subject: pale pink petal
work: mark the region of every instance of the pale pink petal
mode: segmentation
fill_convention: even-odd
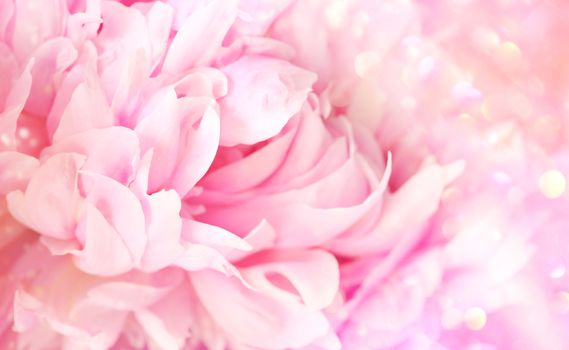
[[[212,163],[218,148],[220,133],[219,116],[213,109],[208,108],[204,113],[197,130],[189,126],[181,142],[180,157],[170,181],[171,185],[181,196],[185,196],[202,177],[207,171]]]
[[[79,84],[75,89],[62,115],[53,137],[55,141],[76,133],[94,128],[101,128],[113,126],[115,122],[105,95],[100,86],[98,80],[94,73],[87,70],[86,75],[86,81]]]
[[[35,60],[34,66],[32,70],[32,84],[30,94],[25,107],[26,111],[37,116],[42,116],[48,114],[54,99],[55,93],[56,83],[66,69],[70,67],[77,58],[78,53],[70,39],[64,38],[56,38],[47,41],[36,49],[32,56]]]
[[[88,202],[86,202],[83,209],[84,213],[80,219],[77,228],[77,235],[83,237],[84,243],[83,249],[79,251],[71,252],[75,257],[75,263],[77,267],[86,272],[92,274],[104,276],[109,276],[121,274],[127,272],[135,266],[136,258],[127,245],[128,244],[95,206]]]
[[[85,196],[85,201],[91,204],[99,210],[104,216],[106,220],[115,229],[118,234],[120,239],[129,252],[128,256],[137,265],[142,258],[147,242],[146,230],[144,213],[141,205],[138,199],[129,189],[113,179],[92,172],[81,171],[80,178],[80,186],[82,194]]]
[[[195,298],[187,284],[181,284],[179,287],[174,289],[159,301],[147,309],[138,311],[134,315],[136,319],[140,324],[154,344],[160,349],[170,349],[174,350],[182,348],[183,345],[191,335],[191,326],[193,330],[198,317],[194,306]]]
[[[416,232],[420,231],[420,226],[425,224],[438,207],[441,194],[446,184],[442,167],[434,165],[418,173],[402,186],[397,192],[385,199],[382,213],[375,228],[364,236],[357,236],[352,239],[338,240],[335,249],[344,254],[369,254],[387,250],[400,243],[401,232],[407,232],[407,237],[410,231]]]
[[[24,193],[20,191],[11,192],[7,196],[8,206],[12,215],[22,223],[40,233],[53,238],[62,239],[68,239],[73,237],[76,223],[76,217],[79,204],[81,200],[77,186],[77,171],[84,162],[84,157],[80,155],[71,153],[62,153],[49,158],[34,173]]]
[[[261,251],[265,249],[272,248],[275,244],[277,236],[275,231],[266,220],[262,220],[259,224],[250,231],[243,239],[251,248],[250,250],[233,250],[227,253],[226,255],[230,261],[236,261],[241,259],[256,252]]]
[[[192,220],[183,220],[183,239],[188,242],[199,244],[214,248],[225,255],[230,251],[234,250],[249,251],[253,248],[247,243],[247,241],[232,233],[217,226],[207,224]]]
[[[135,132],[130,129],[122,127],[111,127],[102,129],[93,129],[78,133],[62,139],[56,143],[42,151],[42,158],[47,158],[58,153],[71,152],[82,154],[86,156],[86,160],[82,167],[83,170],[95,172],[114,179],[121,183],[125,184],[131,181],[135,171],[134,166],[139,157],[139,141]]]
[[[18,190],[22,191],[25,190],[27,184],[33,173],[39,166],[39,162],[36,158],[28,156],[24,154],[15,152],[0,152],[0,195],[5,195],[12,191]]]
[[[329,326],[328,322],[321,312],[310,310],[296,302],[283,302],[251,290],[244,286],[236,279],[229,279],[218,273],[205,271],[193,273],[191,277],[194,287],[204,306],[211,316],[226,333],[230,342],[256,348],[271,349],[295,348],[305,346],[328,332]]]
[[[232,146],[238,144],[251,144],[265,140],[278,134],[293,115],[299,112],[316,78],[314,74],[282,60],[253,55],[244,57],[222,68],[223,72],[228,75],[230,86],[228,95],[220,100],[221,114],[221,145]],[[243,104],[243,100],[248,102]]]
[[[225,256],[215,249],[205,245],[189,243],[184,243],[184,253],[175,261],[174,265],[189,271],[212,270],[221,272],[228,276],[235,276],[239,277],[239,273],[235,266],[229,262]]]
[[[150,56],[150,44],[148,28],[144,15],[136,9],[125,6],[119,2],[107,1],[102,1],[101,5],[103,24],[95,42],[99,50],[106,53],[107,64],[116,59],[120,59],[120,56],[128,56],[140,49],[143,49],[146,55]]]
[[[292,0],[276,0],[268,1],[246,0],[242,0],[239,4],[240,15],[236,23],[232,28],[232,34],[241,37],[262,37],[274,22],[294,1]]]
[[[115,282],[110,282],[99,285],[89,290],[87,295],[91,302],[102,307],[106,307],[118,310],[124,310],[133,311],[140,310],[156,302],[170,292],[172,286],[156,286],[132,283],[130,282],[117,281]]]
[[[174,170],[178,156],[178,150],[180,146],[180,117],[178,111],[178,104],[176,95],[174,89],[166,89],[155,94],[146,107],[143,113],[144,117],[138,124],[135,129],[140,139],[143,152],[153,147],[153,155],[149,181],[149,191],[153,192],[165,185]]]
[[[228,90],[228,83],[227,78],[220,70],[209,67],[199,67],[191,70],[183,77],[175,83],[175,89],[178,96],[199,97],[209,96],[217,99],[226,95]]]
[[[338,264],[333,256],[325,251],[317,250],[310,251],[279,251],[262,253],[243,262],[247,266],[241,269],[242,276],[254,287],[266,294],[279,298],[290,298],[291,294],[295,296],[297,292],[303,303],[309,308],[315,310],[323,309],[331,304],[336,295],[339,285],[339,277]],[[279,278],[284,279],[294,287],[293,291]],[[247,265],[255,263],[251,267]]]
[[[285,158],[288,154],[289,146],[295,135],[291,130],[269,144],[240,161],[235,162],[209,172],[199,184],[208,189],[216,190],[226,192],[238,192],[250,189],[255,186],[268,179],[282,164]]]
[[[53,139],[54,134],[58,127],[63,115],[65,112],[71,99],[75,92],[75,89],[84,81],[85,71],[85,67],[76,65],[65,75],[55,93],[55,97],[50,111],[47,117],[46,124],[46,128],[50,139]],[[90,44],[86,44],[86,48],[83,52],[89,52],[93,55],[95,55],[95,48]]]
[[[29,61],[21,75],[12,83],[11,88],[4,102],[4,109],[0,113],[0,151],[5,150],[15,150],[16,146],[15,134],[18,120],[29,94],[32,83],[31,69],[32,69],[34,62],[33,60]]]
[[[5,99],[12,89],[13,85],[13,81],[17,78],[19,71],[19,66],[18,61],[15,57],[10,47],[6,44],[0,43],[0,73],[4,77],[0,83],[0,110],[3,110],[5,106]],[[9,4],[12,6],[14,5],[9,1],[0,5]]]
[[[0,6],[0,42],[6,42],[8,38],[7,28],[13,15],[15,10],[15,6],[13,0],[9,0],[1,3]]]
[[[63,34],[65,21],[68,14],[66,0],[54,0],[47,7],[42,0],[26,0],[15,2],[15,16],[13,26],[13,35],[11,39],[11,43],[17,56],[21,59],[25,58],[37,47],[43,42],[47,40]]]
[[[220,55],[217,59],[217,64],[222,66],[238,60],[241,56],[254,55],[258,55],[290,61],[294,58],[295,54],[294,48],[280,41],[271,38],[261,37],[241,37],[232,42],[230,46],[222,49]]]
[[[159,63],[159,62],[165,53],[172,26],[174,13],[172,6],[162,2],[153,2],[149,3],[136,3],[133,7],[137,8],[145,15],[149,34],[149,39],[151,50],[151,61],[153,65]]]
[[[179,195],[174,190],[164,191],[164,190],[148,196],[148,212],[146,213],[148,242],[147,247],[142,258],[141,265],[142,269],[146,271],[156,271],[168,266],[178,259],[184,252],[181,242],[182,226],[182,220],[180,216],[181,203]]]
[[[181,73],[194,66],[198,66],[206,64],[212,59],[216,52],[221,46],[223,40],[229,28],[235,19],[237,14],[237,1],[233,0],[228,1],[220,0],[212,0],[194,9],[192,13],[185,19],[184,23],[177,33],[168,50],[162,69],[165,73],[176,74]]]

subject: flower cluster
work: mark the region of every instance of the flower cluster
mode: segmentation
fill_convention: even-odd
[[[202,0],[137,1],[89,0],[2,0],[0,10],[0,349],[15,349],[316,350],[435,349],[566,349],[569,345],[569,235],[569,201],[565,193],[569,162],[569,51],[560,46],[569,27],[569,5],[559,1],[377,0]]]

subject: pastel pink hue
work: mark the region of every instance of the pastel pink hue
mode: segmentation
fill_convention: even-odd
[[[68,0],[5,0],[0,4],[0,349],[234,349],[238,350],[495,349],[569,349],[569,274],[567,177],[569,173],[568,94],[569,51],[563,47],[569,6],[553,1],[496,2],[388,0],[327,1],[323,0],[178,0],[162,1]]]

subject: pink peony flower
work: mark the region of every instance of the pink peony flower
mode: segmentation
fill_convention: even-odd
[[[341,349],[563,349],[568,348],[569,300],[566,204],[567,148],[567,51],[560,45],[566,25],[565,4],[541,1],[483,3],[463,1],[362,0],[346,1],[244,0],[147,1],[84,0],[5,0],[0,5],[0,349],[272,349],[336,350]]]

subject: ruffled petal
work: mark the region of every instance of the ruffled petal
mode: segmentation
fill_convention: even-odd
[[[314,74],[282,60],[253,55],[244,57],[222,68],[223,72],[228,76],[230,83],[230,89],[228,95],[220,100],[221,112],[221,144],[225,146],[232,146],[238,144],[253,144],[267,139],[278,134],[293,115],[299,112],[316,78]]]
[[[237,345],[248,346],[255,348],[272,349],[297,348],[307,345],[328,332],[329,326],[328,321],[320,312],[311,310],[294,301],[284,302],[247,288],[236,279],[229,279],[217,273],[207,272],[192,273],[191,279],[198,296],[211,316],[226,333],[230,342]]]
[[[219,49],[226,34],[237,15],[237,0],[212,0],[194,9],[185,20],[171,44],[163,64],[162,70],[167,73],[172,74],[182,73],[191,67],[207,64],[213,57],[218,49]]]

